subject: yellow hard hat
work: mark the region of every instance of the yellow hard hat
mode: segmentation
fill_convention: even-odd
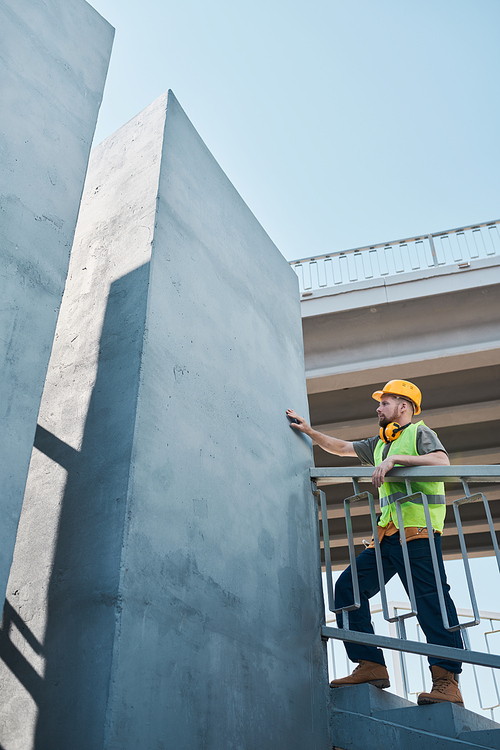
[[[377,391],[372,394],[372,397],[379,402],[384,394],[389,395],[400,396],[411,401],[415,407],[414,415],[418,415],[421,411],[421,392],[415,385],[408,381],[402,380],[390,380],[381,391]]]

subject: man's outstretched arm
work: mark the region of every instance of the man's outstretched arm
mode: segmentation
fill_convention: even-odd
[[[357,457],[352,442],[346,441],[326,435],[313,429],[304,418],[300,416],[292,409],[288,409],[286,413],[289,418],[297,420],[297,422],[292,422],[291,427],[310,436],[321,448],[330,453],[340,456],[348,456]]]

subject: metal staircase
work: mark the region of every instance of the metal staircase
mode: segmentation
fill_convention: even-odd
[[[464,750],[475,748],[500,750],[500,724],[459,706],[449,703],[420,706],[395,695],[367,684],[356,686],[331,689],[331,721],[333,749],[338,750],[366,750],[370,748],[403,748],[409,750]]]

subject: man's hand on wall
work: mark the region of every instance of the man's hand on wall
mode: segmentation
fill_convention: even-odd
[[[311,428],[305,419],[297,414],[293,409],[287,409],[286,414],[288,418],[296,421],[292,421],[290,426],[302,432],[310,431]]]

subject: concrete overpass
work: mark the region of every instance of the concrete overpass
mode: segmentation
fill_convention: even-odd
[[[452,465],[500,463],[500,221],[292,262],[300,282],[307,383],[311,422],[318,430],[350,441],[377,434],[376,405],[370,394],[393,377],[415,381],[423,393],[422,419],[437,432],[449,452]],[[348,562],[342,499],[353,492],[349,486],[327,488],[330,535],[335,543],[334,558],[338,568]],[[464,528],[471,557],[491,554],[491,542],[481,504],[467,505]],[[449,506],[443,549],[448,560],[460,556],[452,510]],[[355,508],[354,530],[359,552],[363,548],[362,539],[371,535],[367,508]],[[356,465],[356,459],[339,459],[315,447],[316,466]],[[500,528],[500,489],[484,487],[498,532]],[[448,505],[464,494],[460,485],[447,493]]]

